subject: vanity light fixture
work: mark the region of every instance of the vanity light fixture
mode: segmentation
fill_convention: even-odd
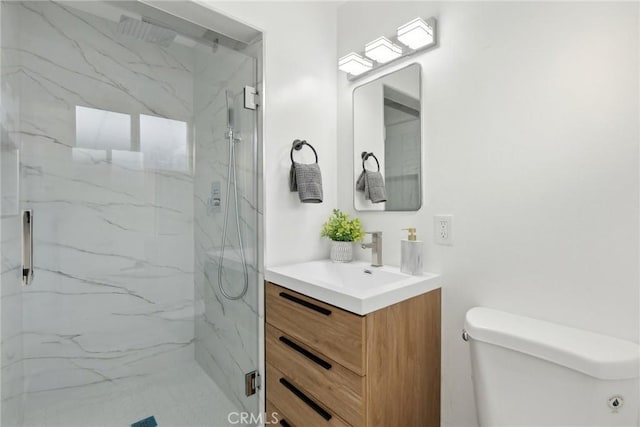
[[[340,70],[350,74],[351,75],[356,76],[366,72],[372,69],[373,63],[368,59],[363,57],[355,52],[352,52],[339,59],[339,63],[338,67]]]
[[[382,36],[370,42],[365,45],[365,55],[379,63],[386,63],[402,56],[402,47],[399,46],[393,43],[386,37]]]
[[[364,55],[354,52],[348,54],[339,59],[338,69],[348,74],[348,80],[355,80],[371,73],[396,61],[435,46],[437,42],[436,20],[433,16],[425,20],[419,17],[397,28],[396,37],[389,38],[381,36],[366,44]],[[400,43],[407,47],[402,47]]]
[[[412,49],[417,50],[434,42],[433,32],[433,28],[426,22],[420,18],[415,18],[415,19],[397,28],[397,37],[399,41]]]

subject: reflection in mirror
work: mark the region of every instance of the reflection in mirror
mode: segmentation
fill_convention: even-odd
[[[354,206],[358,210],[415,211],[421,207],[421,139],[420,64],[413,64],[404,68],[367,83],[355,89],[353,97],[354,141],[354,176],[355,180],[362,173],[361,152],[373,152],[380,163],[380,171],[383,176],[386,189],[386,203],[372,203],[363,191],[354,191]],[[368,160],[365,164],[366,170],[376,170],[375,161]]]

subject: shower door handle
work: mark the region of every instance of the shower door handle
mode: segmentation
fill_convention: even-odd
[[[31,284],[34,276],[33,265],[33,210],[24,210],[22,213],[22,281],[23,285],[27,286]]]

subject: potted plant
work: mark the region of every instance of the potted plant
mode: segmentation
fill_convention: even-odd
[[[322,229],[321,236],[330,238],[332,242],[331,244],[330,259],[335,262],[351,262],[353,258],[353,242],[362,240],[365,234],[362,228],[361,221],[357,218],[351,219],[349,215],[344,213],[338,209],[334,209],[332,214],[328,220],[323,224]]]

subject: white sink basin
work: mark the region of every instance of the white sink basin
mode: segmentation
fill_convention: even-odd
[[[331,304],[357,314],[363,315],[430,291],[440,287],[439,275],[425,272],[423,276],[412,276],[401,273],[398,268],[384,266],[380,267],[372,267],[369,263],[361,262],[356,262],[344,264],[334,263],[328,260],[321,260],[268,268],[265,274],[266,280],[295,291]]]

